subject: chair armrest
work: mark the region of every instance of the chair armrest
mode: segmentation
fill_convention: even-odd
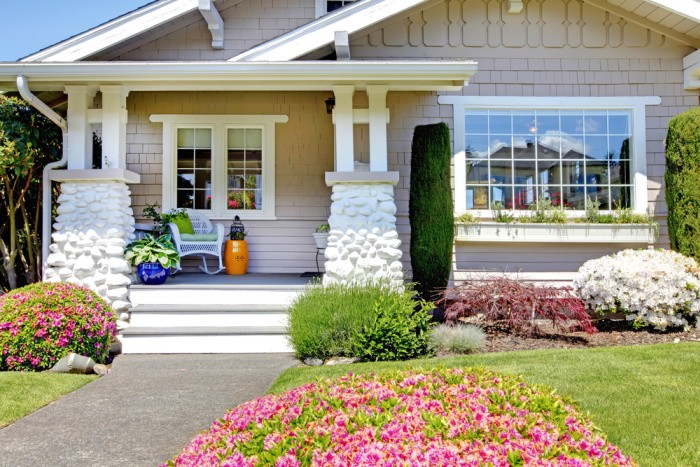
[[[217,235],[217,242],[220,244],[224,243],[225,229],[224,225],[218,223],[216,224],[215,224]]]
[[[180,247],[181,239],[179,230],[178,226],[174,223],[169,223],[168,226],[171,232],[173,242],[175,243],[176,248],[180,253]]]

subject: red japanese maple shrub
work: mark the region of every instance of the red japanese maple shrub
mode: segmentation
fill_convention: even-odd
[[[580,330],[591,334],[597,331],[591,320],[584,303],[575,295],[570,287],[539,286],[506,277],[487,280],[469,280],[459,286],[447,290],[441,302],[445,307],[445,318],[447,323],[455,323],[465,318],[482,315],[486,323],[504,326],[512,332],[528,336],[542,335],[542,331],[537,324],[537,320],[548,320],[557,331],[567,332]]]

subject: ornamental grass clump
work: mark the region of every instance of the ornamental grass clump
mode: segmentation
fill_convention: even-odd
[[[502,327],[516,334],[535,336],[543,334],[537,321],[548,320],[554,329],[562,332],[581,331],[592,333],[597,331],[592,322],[584,303],[572,293],[572,287],[560,287],[540,286],[503,276],[487,280],[472,279],[466,281],[460,286],[447,290],[441,302],[445,305],[445,316],[447,324],[457,324],[470,317],[480,317],[488,324]]]
[[[520,377],[500,375],[489,370],[455,368],[419,372],[409,371],[363,376],[349,375],[302,386],[279,395],[268,395],[243,404],[230,411],[207,431],[194,438],[181,454],[166,465],[175,466],[225,465],[230,466],[392,466],[396,465],[473,466],[556,465],[560,466],[609,465],[624,466],[635,465],[568,401],[554,394],[551,390],[527,385]]]
[[[437,351],[441,352],[461,354],[466,354],[475,352],[482,348],[486,342],[486,333],[478,326],[470,324],[464,324],[452,325],[442,324],[434,329],[431,338],[431,347]]]
[[[49,369],[62,357],[72,352],[89,357],[100,363],[106,361],[111,340],[116,334],[115,317],[109,305],[101,298],[87,288],[67,283],[36,283],[10,292],[0,298],[0,370],[33,370],[37,371]]]
[[[651,326],[658,330],[663,330],[669,327],[686,327],[700,318],[700,271],[695,260],[669,250],[628,250],[588,261],[582,265],[574,282],[574,287],[589,309],[601,314],[610,313],[624,313],[628,321],[635,327]]]

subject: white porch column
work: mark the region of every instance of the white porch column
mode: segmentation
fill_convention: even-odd
[[[343,85],[341,86],[333,86],[333,90],[335,98],[335,107],[333,111],[333,119],[335,126],[335,170],[338,172],[354,172],[354,140],[353,127],[354,123],[353,106],[353,97],[355,90],[353,85]]]
[[[396,286],[403,285],[403,273],[401,243],[396,228],[396,206],[394,200],[394,187],[399,181],[399,172],[373,172],[326,172],[326,183],[333,188],[331,211],[329,219],[330,230],[325,255],[327,260],[325,266],[324,284],[360,284],[375,280],[385,280]]]
[[[92,107],[92,101],[96,92],[87,86],[83,85],[70,85],[65,87],[64,91],[68,98],[67,120],[68,126],[68,131],[64,150],[68,156],[67,168],[70,170],[88,169],[92,169],[92,136],[88,120],[88,109]]]
[[[388,111],[386,108],[386,97],[388,90],[388,86],[367,86],[367,92],[369,104],[370,171],[375,172],[386,172],[388,168],[387,135],[387,119]]]
[[[100,86],[100,90],[102,94],[102,150],[103,168],[126,169],[126,125],[127,121],[126,98],[128,93],[123,90],[122,86],[116,85],[110,85],[108,86]]]

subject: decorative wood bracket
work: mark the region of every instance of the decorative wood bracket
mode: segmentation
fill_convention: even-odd
[[[224,49],[224,22],[212,0],[199,0],[199,9],[207,24],[212,36],[212,48],[217,49]]]

